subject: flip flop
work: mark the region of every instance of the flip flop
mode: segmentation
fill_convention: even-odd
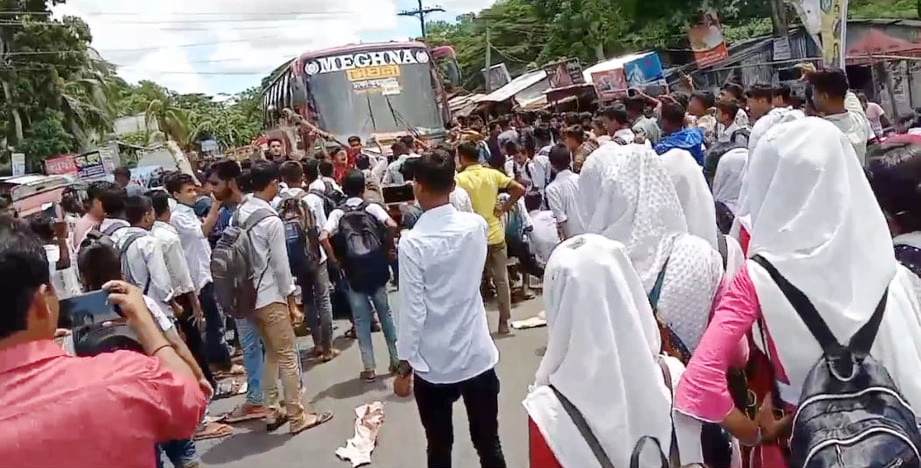
[[[194,440],[204,440],[228,437],[229,436],[233,435],[233,428],[227,424],[217,423],[209,423],[204,425],[201,429],[197,431],[193,437]]]
[[[295,431],[291,430],[291,435],[295,435],[323,424],[330,421],[333,417],[333,413],[330,411],[326,411],[320,414],[316,414],[317,418],[313,423],[305,426]]]
[[[222,422],[227,423],[236,423],[254,420],[264,419],[271,414],[267,408],[263,411],[253,412],[248,413],[243,411],[244,405],[240,405],[235,408],[229,413],[222,418]]]

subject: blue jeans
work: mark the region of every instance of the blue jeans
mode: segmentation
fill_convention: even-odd
[[[391,364],[399,362],[396,347],[397,334],[389,306],[387,297],[386,286],[382,286],[373,294],[366,294],[349,289],[347,293],[354,320],[356,333],[360,349],[362,362],[365,370],[375,370],[375,363],[371,333],[372,310],[371,306],[372,302],[378,315],[388,348]]]
[[[175,468],[183,468],[198,463],[199,459],[196,450],[195,442],[191,439],[183,439],[181,440],[172,440],[168,442],[159,444],[159,446],[166,455]],[[160,450],[157,450],[157,454],[158,468],[163,466],[160,456]]]
[[[249,319],[244,318],[236,320],[236,324],[240,342],[243,353],[243,364],[247,374],[247,390],[246,403],[253,405],[260,405],[264,404],[264,396],[262,391],[260,379],[263,373],[264,357],[264,344],[259,332],[254,323]]]

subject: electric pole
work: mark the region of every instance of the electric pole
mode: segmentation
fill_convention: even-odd
[[[491,47],[489,23],[487,18],[486,23],[486,40],[485,63],[485,88],[487,93],[491,92],[491,70],[490,72],[491,64]]]
[[[442,12],[446,11],[439,5],[423,8],[422,0],[418,0],[418,8],[414,10],[404,10],[398,13],[398,16],[417,17],[420,22],[421,31],[423,42],[426,38],[425,15],[435,12]]]

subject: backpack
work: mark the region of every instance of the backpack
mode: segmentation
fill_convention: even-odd
[[[747,147],[750,139],[751,130],[747,128],[739,128],[733,132],[730,136],[730,141],[731,143],[743,145],[745,147]],[[744,139],[744,143],[738,143],[737,140],[738,136]]]
[[[338,237],[343,249],[343,265],[350,284],[357,291],[368,293],[372,293],[385,284],[389,279],[389,263],[387,257],[388,252],[385,243],[385,227],[366,210],[369,205],[366,201],[354,206],[343,205],[339,208],[343,213],[339,222]]]
[[[117,224],[113,224],[104,231],[101,231],[98,226],[91,229],[87,232],[84,239],[81,243],[79,250],[81,252],[88,246],[98,243],[111,247],[117,250],[115,243],[110,236],[120,228],[127,227]]]
[[[864,467],[921,466],[921,437],[914,414],[885,368],[869,354],[885,311],[888,293],[887,288],[870,319],[851,338],[846,346],[839,343],[809,299],[783,277],[769,261],[757,255],[752,259],[767,271],[824,351],[806,377],[793,421],[790,466],[814,468],[835,467]]]
[[[246,222],[241,226],[239,222],[239,207],[234,214],[232,225],[225,229],[212,252],[211,269],[216,297],[223,310],[236,318],[245,318],[254,313],[258,287],[269,265],[260,272],[256,273],[255,254],[249,231],[255,226],[268,217],[275,216],[271,209],[260,209],[250,215]]]
[[[324,190],[314,189],[310,189],[309,193],[316,195],[322,199],[324,204],[324,213],[328,216],[341,204],[345,202],[346,196],[334,188],[332,184],[325,180],[323,181],[325,188]]]
[[[304,200],[308,193],[304,192],[295,197],[289,195],[284,197],[277,208],[284,225],[289,264],[292,274],[297,278],[307,280],[313,277],[320,268],[320,246],[318,232],[315,219]]]

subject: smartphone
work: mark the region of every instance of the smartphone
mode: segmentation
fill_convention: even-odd
[[[382,191],[385,204],[390,204],[415,201],[415,197],[412,184],[408,184],[393,186],[386,186],[382,187]]]
[[[75,330],[94,325],[100,325],[105,322],[121,318],[116,306],[109,304],[107,300],[109,295],[107,291],[100,290],[75,296],[60,301],[60,310],[59,327]]]

